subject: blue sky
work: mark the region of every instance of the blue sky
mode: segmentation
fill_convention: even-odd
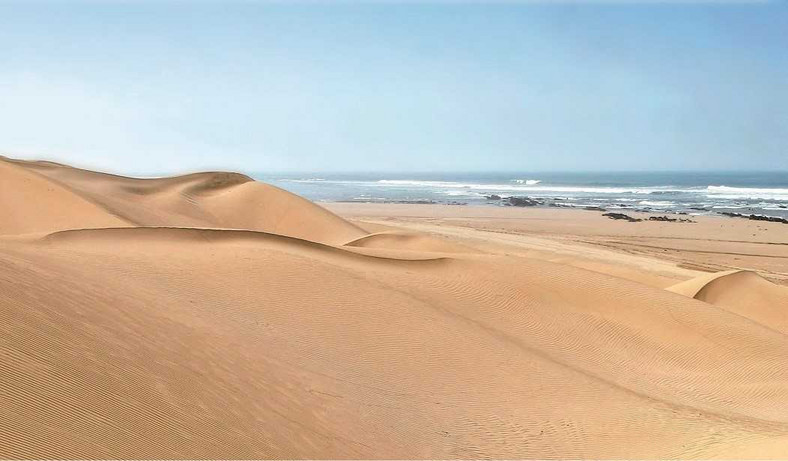
[[[788,170],[788,6],[784,1],[624,2],[587,1],[482,3],[478,2],[306,2],[0,1],[0,152],[10,156],[54,159],[83,166],[123,172],[168,172],[213,168],[253,171],[477,171],[739,169]]]

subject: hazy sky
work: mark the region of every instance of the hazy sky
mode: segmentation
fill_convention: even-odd
[[[55,159],[78,165],[127,172],[163,172],[209,168],[251,171],[496,170],[788,169],[788,6],[785,1],[621,2],[588,1],[491,3],[442,1],[297,2],[0,1],[0,152],[13,156]]]

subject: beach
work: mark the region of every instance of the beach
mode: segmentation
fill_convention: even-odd
[[[0,355],[0,458],[110,458],[473,459],[477,458],[600,459],[784,459],[788,450],[788,224],[736,218],[676,215],[693,222],[648,220],[654,213],[625,212],[638,222],[609,218],[599,211],[522,207],[313,202],[240,173],[208,172],[144,180],[74,168],[61,164],[0,158]]]
[[[663,287],[704,273],[734,270],[754,270],[773,283],[788,285],[788,224],[713,216],[682,216],[659,213],[627,212],[629,216],[644,221],[631,223],[606,217],[604,211],[594,210],[417,204],[321,203],[324,207],[368,229],[392,229],[431,233],[491,252],[514,254],[564,263]],[[648,219],[664,217],[677,221],[652,221]],[[680,218],[693,222],[680,222]]]

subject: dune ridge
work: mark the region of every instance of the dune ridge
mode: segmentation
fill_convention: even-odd
[[[144,242],[150,244],[176,244],[185,243],[218,245],[247,244],[265,247],[269,249],[280,249],[290,252],[296,252],[300,249],[311,252],[310,256],[315,257],[318,252],[368,262],[375,259],[395,261],[441,261],[447,258],[434,255],[417,255],[406,253],[369,253],[352,251],[353,248],[329,245],[286,235],[253,230],[236,229],[150,226],[140,227],[90,228],[65,230],[46,234],[37,240],[46,245],[66,245],[72,247],[82,247],[87,250],[94,249],[101,244],[117,245],[122,243],[124,248],[115,251],[127,251],[138,243]]]
[[[371,233],[310,202],[235,173],[211,173],[142,180],[89,172],[55,164],[0,161],[5,187],[27,201],[1,201],[3,213],[50,197],[64,212],[51,215],[19,209],[0,241],[0,458],[443,458],[639,458],[783,458],[788,451],[788,344],[778,325],[784,290],[750,273],[729,273],[688,281],[667,290],[577,267],[513,254],[491,254],[454,241],[424,234],[389,231]]]
[[[362,236],[344,244],[346,246],[368,248],[395,248],[403,250],[409,250],[425,252],[466,253],[479,253],[479,251],[468,246],[455,242],[453,242],[426,235],[408,232],[383,231]]]

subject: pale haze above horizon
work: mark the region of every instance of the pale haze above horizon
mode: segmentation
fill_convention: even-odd
[[[0,1],[0,155],[53,160],[85,167],[126,173],[221,169],[251,172],[316,171],[417,171],[788,170],[788,4],[783,1],[565,1],[441,2],[358,1],[312,2]]]

